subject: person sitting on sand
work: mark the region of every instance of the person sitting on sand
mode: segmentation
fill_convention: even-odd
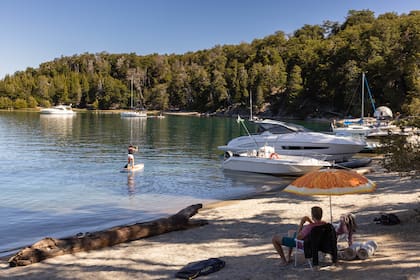
[[[349,248],[352,245],[353,241],[353,235],[356,231],[357,228],[356,219],[355,215],[351,213],[347,213],[340,216],[340,221],[334,225],[336,232],[338,240],[343,239],[347,239],[348,244]]]
[[[295,231],[293,236],[286,236],[274,235],[272,238],[272,242],[274,247],[280,256],[281,260],[281,265],[287,265],[290,261],[293,248],[296,246],[295,238],[300,240],[304,240],[306,236],[308,236],[312,229],[317,226],[325,224],[322,220],[322,208],[318,207],[319,206],[315,206],[311,208],[311,213],[312,219],[307,216],[302,217],[298,228],[296,233]],[[282,246],[289,247],[288,256],[287,260],[283,251]],[[305,223],[309,223],[306,226]]]

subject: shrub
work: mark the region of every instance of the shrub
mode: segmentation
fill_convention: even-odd
[[[6,97],[0,97],[0,109],[8,109],[13,107],[13,102],[10,98]]]
[[[28,106],[26,100],[19,98],[18,98],[14,101],[13,106],[15,109],[19,109],[28,108]]]

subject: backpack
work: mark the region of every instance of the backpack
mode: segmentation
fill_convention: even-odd
[[[189,279],[193,279],[203,275],[206,275],[217,271],[221,269],[225,266],[225,261],[222,260],[217,258],[210,258],[210,259],[199,261],[194,262],[190,263],[185,266],[174,275],[178,278]]]
[[[381,218],[375,218],[374,221],[379,224],[388,225],[395,225],[400,223],[400,219],[395,214],[389,213],[391,214],[383,214],[379,217]]]

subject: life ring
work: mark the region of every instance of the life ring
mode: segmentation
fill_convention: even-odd
[[[280,155],[276,153],[271,153],[270,158],[271,159],[280,159]]]

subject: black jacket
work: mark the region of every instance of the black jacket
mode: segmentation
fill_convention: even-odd
[[[334,263],[338,262],[337,261],[337,238],[335,228],[329,223],[323,225],[317,226],[312,229],[310,233],[304,240],[304,246],[305,258],[312,258],[313,265],[319,265],[318,255],[319,250],[320,251],[331,254]]]

